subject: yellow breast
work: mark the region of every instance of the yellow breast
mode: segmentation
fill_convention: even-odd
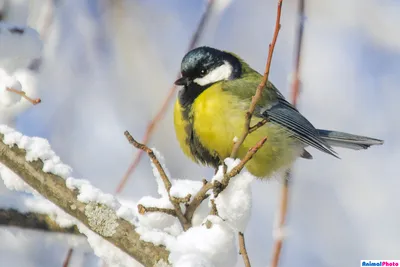
[[[195,160],[195,157],[191,151],[187,139],[187,133],[185,129],[190,123],[194,131],[202,145],[205,148],[211,153],[216,153],[222,159],[229,157],[233,147],[235,137],[240,137],[243,132],[245,116],[249,103],[240,100],[235,96],[223,90],[218,82],[206,90],[197,97],[191,107],[191,121],[185,120],[182,116],[182,108],[177,100],[174,113],[176,135],[185,154]],[[266,143],[246,166],[249,171],[254,175],[258,177],[270,176],[273,172],[290,163],[294,159],[291,147],[292,140],[288,136],[286,132],[280,127],[271,123],[267,124],[249,135],[239,150],[238,157],[242,158],[253,145],[266,136],[268,138]],[[253,117],[252,124],[253,125],[262,119]]]

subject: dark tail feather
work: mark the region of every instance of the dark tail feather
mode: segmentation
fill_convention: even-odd
[[[317,129],[321,139],[322,139],[332,146],[353,149],[355,150],[366,149],[373,145],[381,145],[385,142],[382,140],[376,139],[368,137],[350,134],[336,131],[324,130]]]

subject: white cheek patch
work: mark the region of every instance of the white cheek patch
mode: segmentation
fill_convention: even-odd
[[[229,78],[232,74],[233,68],[229,63],[225,61],[224,64],[216,68],[209,73],[205,76],[201,78],[198,78],[194,79],[194,82],[202,86],[213,83],[223,80],[228,80]]]

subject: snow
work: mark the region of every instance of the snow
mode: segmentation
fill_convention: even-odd
[[[219,216],[222,218],[236,231],[244,232],[251,216],[252,200],[251,183],[254,179],[254,177],[244,169],[241,173],[231,179],[226,189],[221,192],[215,200]],[[228,158],[224,161],[227,166],[227,173],[240,163],[240,160]],[[221,179],[223,170],[220,167],[218,173],[214,176],[213,181]]]
[[[35,137],[30,137],[24,136],[20,133],[9,127],[5,125],[0,125],[0,133],[4,134],[3,142],[11,147],[16,144],[18,148],[26,150],[26,155],[25,157],[27,161],[34,161],[40,159],[44,162],[43,171],[55,174],[65,178],[71,174],[72,170],[68,165],[62,163],[60,159],[51,148],[49,143],[46,139]]]
[[[189,265],[186,266],[201,266],[203,265],[196,265],[199,258],[204,265],[203,266],[215,266],[228,267],[236,265],[237,255],[235,236],[235,231],[219,217],[215,216],[209,216],[205,219],[212,223],[210,228],[205,224],[191,228],[177,237],[176,241],[171,244],[167,245],[171,252],[169,259],[172,264],[184,261]],[[195,261],[189,263],[187,255],[193,255],[197,255],[194,258]]]
[[[40,58],[41,54],[42,47],[42,43],[39,35],[37,31],[29,27],[10,24],[4,23],[0,23],[0,67],[10,74],[14,72],[20,68],[27,68],[31,62],[35,59]]]
[[[9,107],[15,104],[21,100],[21,95],[9,91],[6,89],[13,89],[19,91],[21,91],[22,87],[20,82],[13,76],[10,77],[3,69],[0,69],[0,106]]]

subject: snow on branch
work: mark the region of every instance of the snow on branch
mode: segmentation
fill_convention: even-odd
[[[105,258],[108,262],[123,266],[134,266],[135,261],[122,252],[123,251],[145,266],[153,266],[160,261],[167,262],[169,253],[165,248],[142,240],[140,235],[135,230],[135,226],[131,223],[136,220],[133,211],[127,207],[122,205],[111,195],[102,193],[99,189],[94,188],[88,181],[76,179],[69,177],[71,171],[70,167],[62,163],[59,158],[51,149],[47,140],[35,137],[31,138],[23,135],[4,125],[0,125],[0,162],[6,166],[0,169],[0,175],[8,188],[21,191],[26,191],[41,195],[56,205],[51,211],[58,214],[57,222],[63,221],[64,224],[76,224],[81,232],[87,236],[89,242],[98,256]],[[102,239],[108,241],[120,249],[113,248],[105,244]]]

